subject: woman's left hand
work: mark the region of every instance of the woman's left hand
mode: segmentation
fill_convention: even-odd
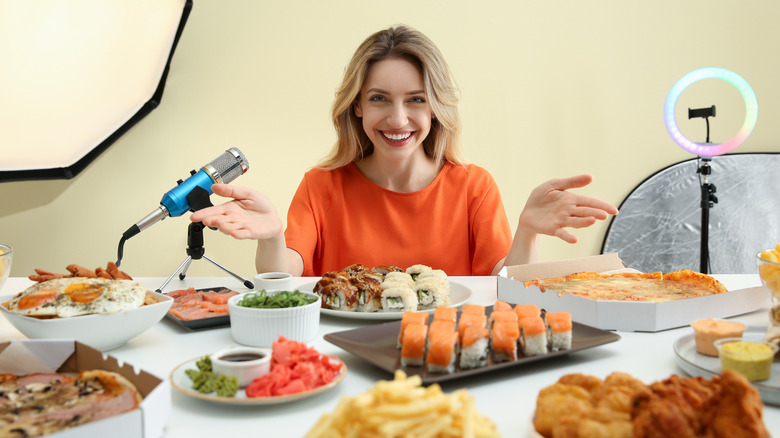
[[[519,227],[533,233],[555,236],[569,243],[576,243],[578,238],[566,230],[566,228],[583,228],[592,225],[598,220],[603,220],[619,212],[616,207],[604,201],[597,199],[572,193],[567,190],[583,187],[591,183],[594,178],[590,175],[579,175],[574,177],[553,179],[544,183],[532,191],[520,216]]]

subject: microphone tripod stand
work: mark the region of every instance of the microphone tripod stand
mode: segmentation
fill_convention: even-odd
[[[204,258],[236,279],[242,282],[245,287],[249,289],[254,289],[254,283],[239,276],[205,255],[203,232],[205,225],[201,222],[196,223],[190,223],[188,227],[187,246],[186,251],[187,257],[179,266],[156,291],[161,292],[178,272],[179,274],[179,279],[183,281],[191,264],[192,260],[198,260]],[[209,193],[197,185],[186,197],[193,211],[195,211],[212,205],[209,199]]]
[[[709,225],[709,209],[713,207],[718,201],[715,195],[716,189],[715,185],[709,183],[708,177],[711,173],[711,169],[710,164],[711,158],[702,158],[702,163],[697,172],[703,175],[701,187],[701,234],[700,257],[700,272],[708,275],[709,261],[708,237]]]

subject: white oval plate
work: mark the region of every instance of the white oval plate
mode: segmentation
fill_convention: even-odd
[[[346,365],[339,359],[331,356],[331,360],[341,364],[341,372],[332,382],[305,392],[281,396],[263,397],[247,397],[244,388],[240,388],[234,397],[222,397],[215,394],[204,394],[192,389],[192,382],[185,372],[188,369],[197,369],[196,363],[204,356],[200,356],[184,363],[176,367],[170,374],[170,380],[173,387],[185,395],[202,400],[217,403],[237,405],[269,405],[285,403],[307,398],[326,391],[334,387],[344,379],[347,371]]]
[[[345,311],[321,308],[321,315],[325,315],[348,319],[369,320],[401,320],[403,313],[402,311],[378,312],[367,312]],[[472,295],[472,290],[464,285],[450,281],[450,304],[446,307],[457,307],[467,303]],[[295,288],[302,291],[312,292],[318,282],[311,282]],[[432,315],[435,309],[421,310]]]

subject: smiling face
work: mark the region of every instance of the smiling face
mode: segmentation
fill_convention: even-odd
[[[431,130],[432,112],[426,97],[422,73],[416,65],[404,59],[396,58],[387,58],[371,65],[355,106],[355,114],[362,119],[363,128],[374,146],[374,153],[378,158],[396,161],[402,161],[414,156],[425,157],[422,144]]]

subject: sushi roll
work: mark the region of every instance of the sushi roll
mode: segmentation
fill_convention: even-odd
[[[460,354],[459,365],[461,369],[466,369],[482,367],[487,365],[487,360],[489,341],[489,333],[486,328],[475,325],[466,326],[460,341]]]
[[[357,288],[353,285],[345,282],[343,283],[336,283],[323,287],[318,293],[322,298],[322,307],[328,309],[346,311],[354,311],[358,306],[358,299]]]
[[[513,310],[511,305],[503,301],[497,300],[494,304],[493,309],[494,313],[496,311],[511,311]]]
[[[488,319],[488,328],[491,329],[497,321],[504,321],[511,322],[517,325],[518,321],[517,316],[514,311],[510,310],[504,310],[502,311],[493,311]]]
[[[542,355],[547,353],[547,335],[544,322],[539,315],[534,317],[526,317],[520,321],[521,333],[520,343],[524,356],[535,356]]]
[[[437,269],[433,269],[428,271],[423,271],[417,274],[416,280],[419,281],[425,278],[434,278],[442,280],[447,280],[447,275],[443,270]]]
[[[490,331],[491,335],[491,344],[493,351],[493,355],[495,362],[502,362],[517,360],[517,344],[519,336],[518,323],[510,321],[497,321]]]
[[[397,344],[397,348],[401,348],[404,332],[407,326],[415,324],[426,325],[428,321],[429,315],[423,312],[415,312],[409,311],[403,313],[401,321],[401,325],[398,338]]]
[[[530,316],[540,316],[541,314],[540,308],[536,305],[532,304],[519,304],[514,307],[514,310],[517,315],[519,320],[521,320],[525,317]]]
[[[563,312],[553,312],[545,314],[545,323],[548,342],[552,351],[567,350],[571,348],[572,334],[572,324],[570,312],[561,311]]]
[[[404,272],[388,272],[384,277],[382,285],[385,290],[385,284],[392,285],[399,283],[413,288],[414,281],[410,275]]]
[[[456,361],[458,337],[456,331],[441,330],[435,331],[431,330],[429,337],[429,344],[425,362],[429,373],[450,373],[454,371]]]
[[[406,327],[404,332],[401,353],[401,366],[422,366],[424,362],[426,338],[428,326],[423,324],[413,324]]]
[[[462,309],[462,315],[471,314],[478,314],[485,315],[485,306],[474,304],[465,304]]]
[[[418,279],[414,286],[416,293],[418,297],[419,307],[423,309],[428,309],[446,305],[449,303],[449,286],[445,279],[443,280],[430,277],[425,279]]]
[[[428,266],[420,264],[416,264],[407,268],[405,272],[410,275],[413,280],[416,280],[419,274],[423,272],[432,271],[432,268]]]
[[[361,312],[376,312],[382,309],[381,295],[382,291],[381,287],[382,277],[380,274],[369,271],[363,271],[358,273],[351,279],[351,283],[357,288],[357,299],[358,303],[357,310]]]
[[[458,329],[459,339],[462,341],[465,331],[468,327],[477,327],[487,329],[487,318],[485,314],[478,314],[474,313],[470,314],[466,313],[462,313],[460,319],[458,323]]]
[[[414,292],[411,288],[401,286],[385,289],[382,291],[381,298],[382,308],[386,311],[414,311],[418,310],[418,304],[416,296]]]
[[[434,321],[448,321],[454,324],[457,322],[457,309],[453,307],[437,307],[433,313],[433,317]]]
[[[427,346],[429,346],[431,338],[440,332],[452,332],[457,333],[455,323],[451,321],[439,320],[434,319],[429,326],[429,334]]]
[[[403,270],[399,267],[391,265],[378,265],[380,266],[375,266],[370,270],[377,273],[378,273],[384,277],[385,277],[387,273],[392,272],[403,272]]]

